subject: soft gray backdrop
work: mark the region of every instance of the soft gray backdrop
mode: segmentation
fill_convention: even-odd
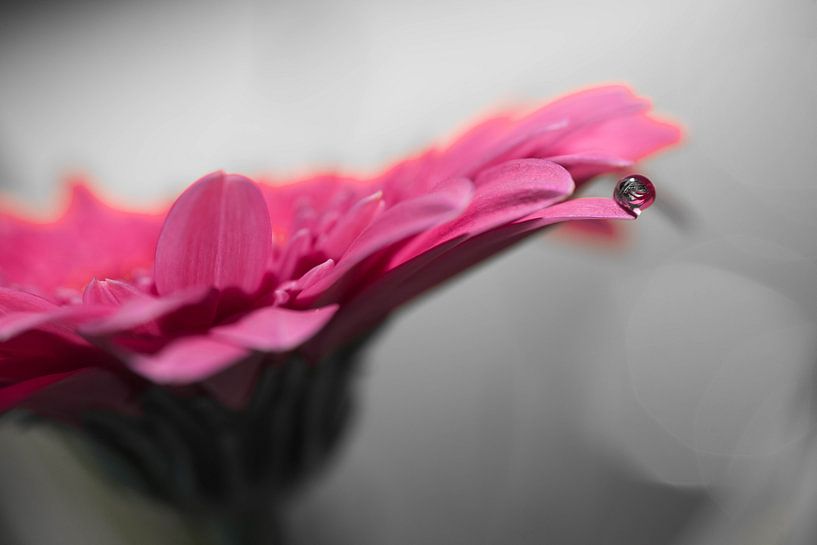
[[[300,502],[289,521],[298,544],[417,544],[808,545],[817,541],[817,445],[813,428],[817,313],[817,182],[813,175],[817,143],[817,3],[805,0],[493,2],[444,0],[395,4],[370,0],[287,2],[58,2],[0,9],[0,190],[33,208],[53,206],[65,171],[89,172],[105,193],[122,202],[148,204],[166,199],[210,169],[291,174],[322,166],[370,170],[444,135],[497,105],[537,101],[589,84],[623,80],[654,99],[657,109],[686,125],[685,145],[643,166],[659,187],[661,204],[633,225],[628,248],[601,250],[541,236],[405,310],[374,348],[361,388],[362,410],[352,439],[336,465]],[[2,543],[117,544],[185,541],[172,517],[91,479],[45,431],[21,432],[5,423],[0,461]]]

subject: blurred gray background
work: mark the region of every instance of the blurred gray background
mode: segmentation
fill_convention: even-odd
[[[814,427],[817,299],[817,182],[814,178],[817,127],[817,2],[807,0],[493,2],[444,0],[396,4],[367,0],[286,2],[58,2],[0,7],[0,191],[32,208],[53,208],[65,172],[87,172],[112,199],[137,205],[161,202],[210,169],[293,175],[324,166],[370,171],[455,130],[486,111],[508,104],[531,104],[588,84],[623,81],[654,100],[657,110],[683,123],[688,134],[684,145],[643,165],[658,187],[661,204],[630,227],[627,247],[599,249],[550,235],[535,238],[404,310],[374,347],[360,388],[361,411],[350,441],[334,467],[300,499],[288,522],[298,545],[383,544],[727,545],[810,544],[817,542],[817,438]],[[93,479],[46,430],[21,431],[7,422],[0,426],[0,542],[13,545],[187,543],[172,516]],[[607,195],[613,181],[601,181],[593,190]]]

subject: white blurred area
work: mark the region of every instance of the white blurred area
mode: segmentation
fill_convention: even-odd
[[[214,169],[288,176],[323,167],[370,171],[454,131],[483,113],[507,104],[530,104],[590,84],[622,80],[653,99],[658,111],[684,123],[687,142],[643,165],[664,201],[629,228],[626,248],[596,248],[555,235],[536,238],[403,311],[374,348],[362,384],[359,420],[339,461],[300,502],[289,521],[295,542],[312,545],[477,543],[583,545],[810,545],[817,542],[817,435],[814,428],[817,357],[817,181],[814,174],[817,131],[817,6],[813,1],[628,2],[574,1],[389,3],[370,0],[286,2],[76,2],[0,8],[0,192],[30,206],[45,208],[56,203],[63,174],[85,171],[117,202],[144,205],[164,201],[199,176]],[[88,478],[45,431],[21,431],[7,423],[2,428],[0,519],[10,545],[182,543],[181,531],[169,517]],[[609,179],[593,187],[600,194],[612,190]]]

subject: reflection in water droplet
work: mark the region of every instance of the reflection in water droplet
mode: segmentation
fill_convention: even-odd
[[[616,185],[613,196],[615,201],[623,208],[636,217],[645,209],[652,205],[655,200],[656,193],[654,185],[647,177],[634,174],[621,179]]]

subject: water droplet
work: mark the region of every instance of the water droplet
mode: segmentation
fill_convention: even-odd
[[[652,205],[655,200],[656,193],[654,185],[647,177],[633,174],[626,177],[618,181],[613,194],[614,200],[624,209],[636,217],[645,209]]]

